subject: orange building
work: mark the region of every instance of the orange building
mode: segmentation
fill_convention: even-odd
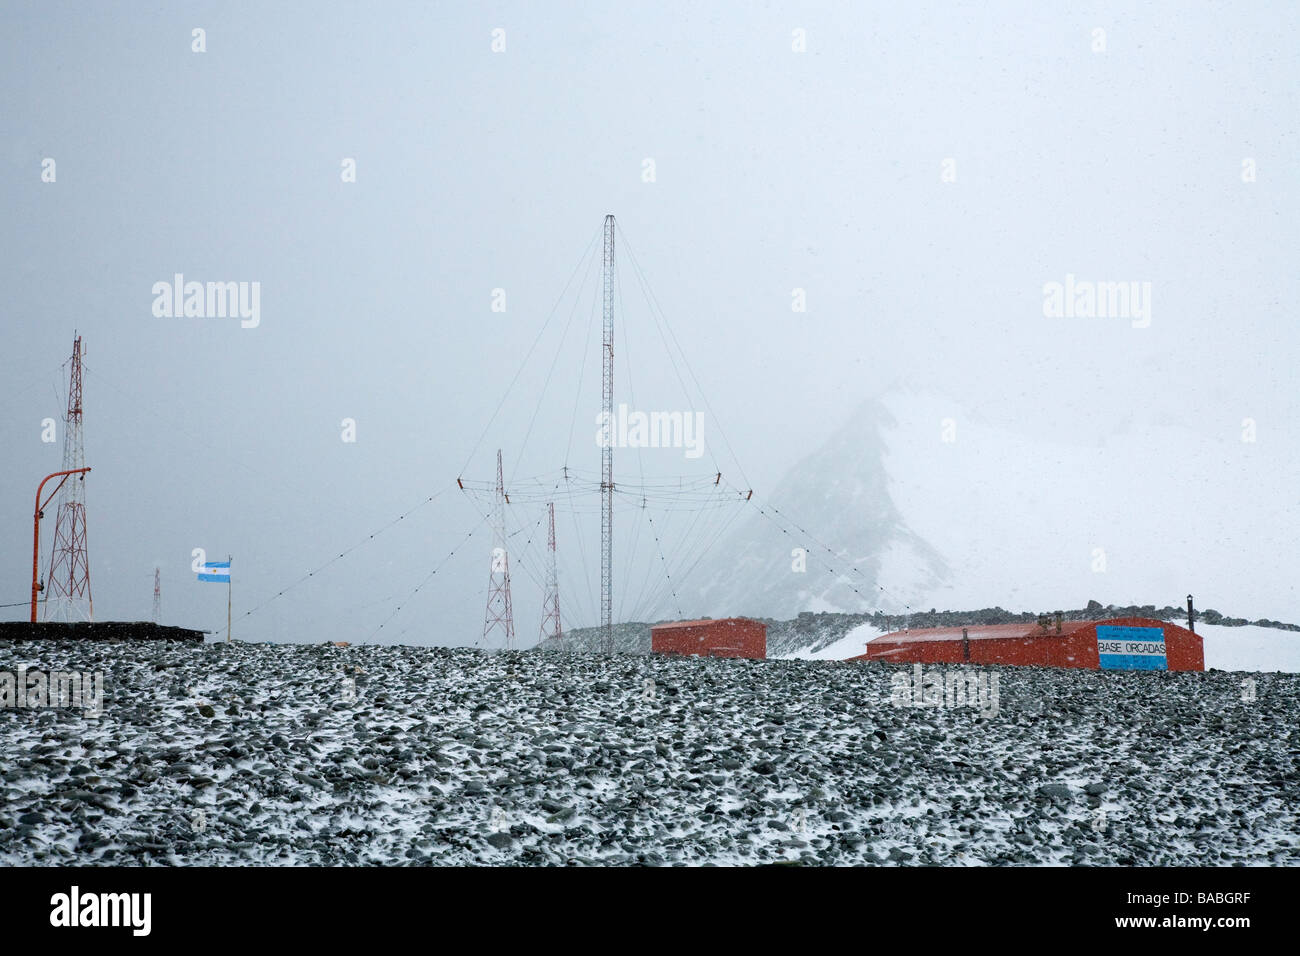
[[[651,630],[653,653],[719,657],[735,657],[761,659],[766,658],[766,626],[761,622],[743,618],[682,621],[656,625]]]
[[[882,635],[866,643],[866,653],[850,659],[904,663],[995,664],[1091,669],[1205,671],[1202,639],[1194,632],[1169,622],[1145,618],[1117,618],[1099,621],[1072,621],[968,626],[916,629]]]

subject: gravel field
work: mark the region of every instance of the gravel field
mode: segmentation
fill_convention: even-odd
[[[28,642],[0,644],[0,669],[103,671],[104,711],[96,720],[75,709],[0,709],[5,759],[0,767],[0,863],[7,865],[458,864],[535,865],[759,863],[949,865],[1300,864],[1300,674],[1138,673],[996,668],[997,707],[902,706],[895,701],[897,683],[916,674],[906,665],[507,653],[416,647]]]

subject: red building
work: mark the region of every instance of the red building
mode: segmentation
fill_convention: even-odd
[[[766,626],[761,622],[743,618],[682,621],[656,625],[651,630],[653,653],[719,657],[736,657],[762,659],[766,658]]]
[[[866,653],[851,659],[902,663],[993,664],[1093,669],[1205,671],[1202,639],[1184,627],[1163,621],[1144,618],[1117,618],[1099,621],[1061,621],[918,629],[882,635],[866,643]]]

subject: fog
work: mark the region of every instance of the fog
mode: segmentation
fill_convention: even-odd
[[[1300,536],[1296,495],[1279,479],[1300,465],[1297,233],[1300,14],[1294,6],[1089,3],[1070,12],[1041,5],[689,4],[170,4],[158,7],[6,2],[0,16],[0,279],[6,292],[0,360],[0,578],[0,614],[21,620],[30,588],[31,501],[41,477],[60,468],[66,362],[75,333],[83,337],[89,557],[96,619],[148,619],[157,565],[165,623],[224,630],[226,588],[195,582],[193,550],[232,564],[235,639],[473,644],[482,634],[491,538],[475,500],[455,480],[491,481],[501,447],[508,488],[535,475],[599,470],[599,229],[607,212],[619,219],[616,399],[639,408],[702,413],[703,456],[656,448],[634,457],[638,474],[714,476],[760,498],[872,398],[920,386],[1036,448],[1091,444],[1157,427],[1230,449],[1212,502],[1196,495],[1195,508]],[[594,624],[598,521],[592,496],[559,518],[566,624]],[[1300,621],[1292,554],[1260,549],[1246,535],[1200,542],[1274,587],[1227,612]],[[258,283],[258,320],[158,314],[156,284],[184,281]],[[1150,290],[1147,315],[1047,315],[1045,285],[1134,282]],[[518,643],[537,640],[541,599],[535,580],[515,568]],[[1155,488],[1117,486],[1105,519],[1121,524],[1154,503]],[[536,553],[538,508],[511,518]],[[624,239],[672,332],[660,331]],[[615,539],[650,575],[656,555]],[[57,442],[42,441],[43,419],[60,419]],[[641,613],[673,616],[671,599]],[[1000,502],[1013,529],[1018,502]]]

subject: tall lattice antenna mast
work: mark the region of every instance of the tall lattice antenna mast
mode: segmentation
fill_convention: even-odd
[[[161,611],[160,572],[160,568],[156,567],[154,583],[152,619],[155,624],[160,623]]]
[[[554,502],[547,502],[549,524],[547,565],[540,640],[555,639],[557,647],[562,636],[562,630],[560,614],[556,548]]]
[[[615,431],[613,413],[613,384],[614,364],[613,331],[615,247],[615,217],[611,214],[605,217],[603,245],[603,282],[602,405],[604,429],[604,440],[602,444],[601,512],[601,651],[612,654],[614,648],[612,625],[612,541],[614,481],[613,476],[613,448]]]
[[[93,621],[93,601],[90,590],[83,474],[64,484],[58,506],[45,605],[45,617],[68,621],[85,619]],[[63,471],[84,468],[84,450],[82,430],[82,362],[81,339],[78,335],[74,341],[64,436]]]
[[[497,458],[497,471],[493,520],[493,538],[494,542],[484,629],[484,645],[488,646],[491,633],[499,628],[503,631],[504,647],[508,650],[515,650],[515,641],[510,588],[509,563],[506,545],[505,518],[505,505],[508,500],[504,490],[502,454],[498,449]]]

